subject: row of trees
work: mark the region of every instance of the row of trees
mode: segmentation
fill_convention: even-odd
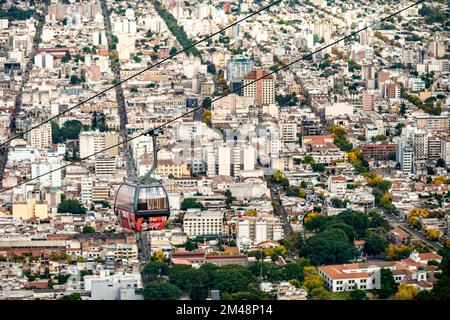
[[[30,9],[28,10],[23,10],[15,6],[12,6],[6,10],[0,10],[0,19],[8,19],[13,21],[20,20],[26,20],[33,16],[36,12]]]
[[[154,5],[155,9],[161,17],[165,22],[168,28],[175,37],[180,44],[185,49],[193,45],[193,41],[186,35],[186,33],[182,27],[178,25],[177,21],[172,14],[165,10],[162,6],[160,2],[154,0]],[[185,51],[189,54],[202,58],[202,57],[199,51],[195,46]]]
[[[143,289],[144,298],[150,300],[169,299],[178,299],[184,294],[195,300],[202,300],[206,299],[211,289],[220,290],[222,300],[240,300],[244,299],[251,300],[261,300],[272,299],[275,297],[259,290],[259,281],[268,281],[273,282],[288,281],[297,286],[307,290],[311,300],[330,298],[330,292],[326,290],[324,281],[320,276],[317,269],[306,259],[301,259],[297,262],[290,262],[281,267],[271,262],[256,262],[247,267],[236,265],[227,265],[220,267],[210,263],[204,264],[197,269],[184,265],[174,265],[170,268],[165,262],[153,261],[147,264],[143,271],[143,280],[149,282]]]

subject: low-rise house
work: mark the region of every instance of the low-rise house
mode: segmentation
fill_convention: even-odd
[[[277,300],[307,300],[307,291],[304,289],[300,289],[295,287],[295,286],[288,282],[281,282],[277,287]]]
[[[385,268],[389,269],[393,272],[396,283],[405,282],[417,284],[418,288],[425,288],[430,287],[435,280],[433,275],[436,269],[427,265],[428,261],[433,260],[440,262],[442,257],[435,253],[420,253],[413,251],[409,258],[399,261],[380,261],[365,263],[357,263],[337,265],[329,265],[319,267],[319,273],[325,281],[326,285],[331,291],[336,292],[351,291],[355,289],[369,290],[380,289],[380,283],[381,269]]]

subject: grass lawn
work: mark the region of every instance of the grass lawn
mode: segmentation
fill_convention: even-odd
[[[331,299],[329,300],[350,300],[350,292],[332,292],[331,295]]]

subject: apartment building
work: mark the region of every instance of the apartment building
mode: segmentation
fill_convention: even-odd
[[[118,133],[114,132],[101,132],[97,130],[95,131],[85,131],[80,133],[79,142],[80,140],[80,157],[83,158],[107,148],[113,147],[104,153],[112,157],[118,155],[118,146],[114,146],[119,143],[119,137]]]
[[[206,211],[202,211],[199,209],[188,209],[184,217],[183,223],[183,227],[184,231],[189,237],[193,237],[212,234],[217,235],[222,233],[223,227],[223,212],[210,210]]]
[[[236,237],[239,249],[250,249],[251,246],[258,243],[269,240],[274,240],[276,241],[282,239],[284,235],[283,226],[278,216],[255,217],[249,216],[243,216],[245,217],[240,217],[236,223]]]
[[[261,69],[253,70],[246,75],[243,80],[243,85],[245,86],[243,91],[243,95],[247,97],[253,97],[260,104],[273,104],[275,101],[275,78],[271,75],[264,78],[255,82],[255,80],[268,75],[268,71]]]
[[[29,135],[29,142],[32,148],[35,149],[40,150],[44,149],[49,148],[52,146],[52,132],[51,125],[50,123],[46,123],[31,131]]]

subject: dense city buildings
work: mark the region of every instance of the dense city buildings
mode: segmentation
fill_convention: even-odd
[[[234,300],[441,299],[450,292],[440,274],[448,272],[450,241],[450,68],[449,5],[444,1],[406,2],[381,1],[305,0],[281,1],[75,0],[22,1],[0,0],[0,299],[142,300],[213,299]],[[152,176],[141,180],[153,168]]]

